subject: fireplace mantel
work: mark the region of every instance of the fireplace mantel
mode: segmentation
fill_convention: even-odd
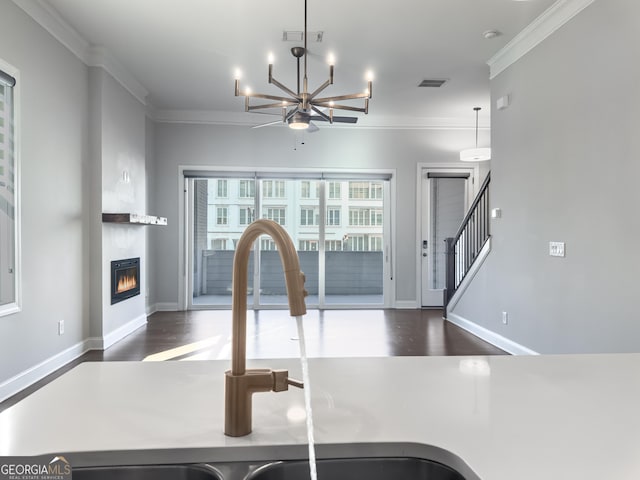
[[[112,223],[138,225],[150,225],[167,226],[167,218],[155,216],[130,213],[102,213],[102,219],[103,223]]]

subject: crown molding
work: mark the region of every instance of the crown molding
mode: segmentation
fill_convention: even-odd
[[[146,98],[148,94],[146,88],[131,75],[126,68],[122,66],[106,47],[92,45],[87,48],[84,63],[91,67],[101,67],[106,71],[127,90],[141,103],[146,106],[147,102]]]
[[[72,27],[47,3],[42,0],[13,0],[13,2],[62,44],[82,61],[86,63],[85,59],[86,51],[90,44]]]
[[[596,0],[558,0],[535,20],[525,28],[487,62],[490,68],[490,79],[494,78],[507,68],[525,55],[584,9]]]
[[[148,104],[146,99],[148,92],[144,86],[133,77],[115,58],[106,48],[92,45],[85,39],[67,22],[62,18],[56,10],[43,0],[13,0],[13,2],[64,46],[80,60],[88,66],[103,68],[139,101],[144,105]]]

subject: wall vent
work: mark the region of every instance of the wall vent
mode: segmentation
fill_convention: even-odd
[[[440,87],[447,82],[447,79],[425,79],[420,82],[419,87],[429,87],[438,88]]]

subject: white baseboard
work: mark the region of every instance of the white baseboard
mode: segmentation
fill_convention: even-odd
[[[539,353],[532,350],[509,339],[470,321],[454,313],[447,313],[447,320],[487,342],[513,355],[539,355]]]
[[[146,306],[146,314],[147,316],[151,315],[157,311],[157,304],[153,303],[155,304],[150,304]]]
[[[395,303],[395,307],[393,308],[400,309],[419,309],[418,303],[415,301],[396,301]]]
[[[0,402],[1,402],[21,391],[77,358],[89,350],[90,341],[86,340],[74,345],[61,352],[18,374],[0,384]]]
[[[0,384],[0,402],[14,395],[74,360],[90,350],[103,350],[130,334],[137,329],[146,324],[148,315],[144,314],[136,318],[103,337],[90,337],[45,360],[38,364],[20,373]]]
[[[102,343],[102,350],[106,349],[120,340],[124,338],[130,334],[134,331],[143,326],[147,323],[147,315],[143,314],[134,319],[130,321],[124,325],[109,333],[103,336]]]
[[[178,311],[178,303],[176,302],[160,302],[155,304],[156,311]]]

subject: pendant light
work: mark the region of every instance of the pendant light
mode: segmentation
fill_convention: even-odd
[[[460,160],[467,162],[473,162],[491,160],[491,148],[478,148],[478,114],[482,107],[474,107],[474,111],[476,112],[476,124],[475,128],[476,140],[476,144],[475,148],[462,150],[460,153]]]

